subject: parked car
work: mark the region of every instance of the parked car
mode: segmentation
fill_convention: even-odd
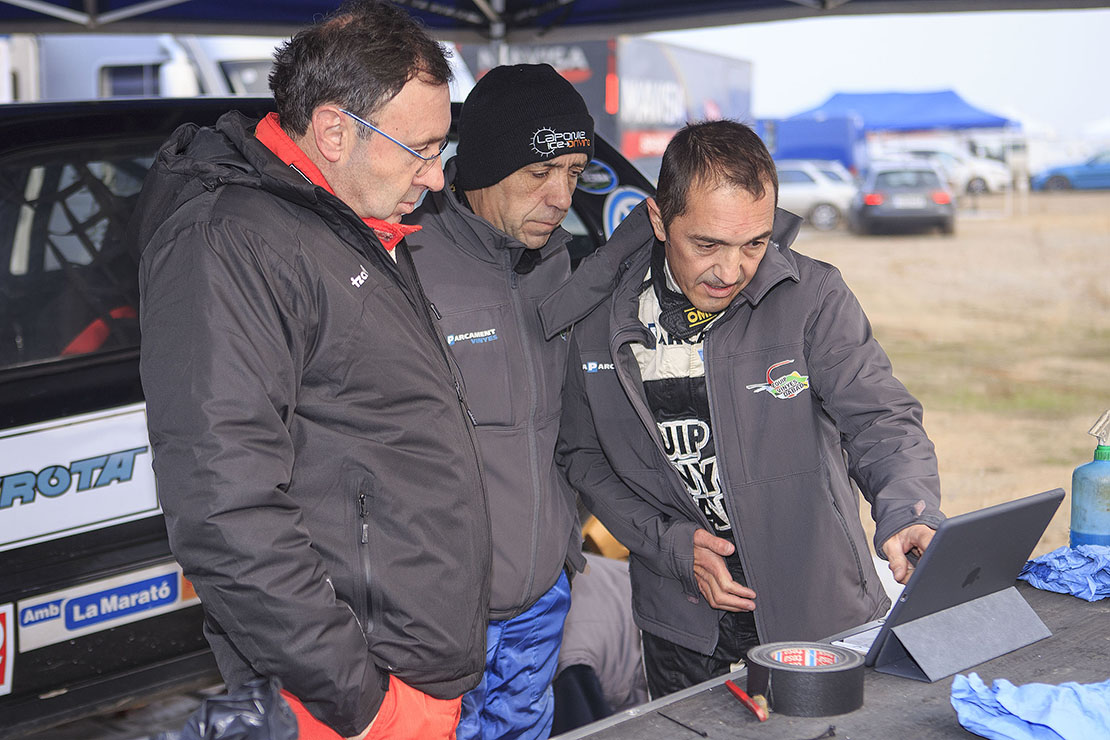
[[[808,160],[813,163],[825,176],[834,181],[852,184],[856,184],[856,176],[838,160],[815,160]]]
[[[1049,168],[1033,176],[1030,181],[1031,188],[1035,190],[1105,189],[1110,187],[1110,151],[1106,151],[1092,157],[1085,162]]]
[[[779,182],[779,207],[802,216],[808,224],[821,231],[827,231],[837,228],[846,213],[857,190],[849,172],[839,163],[809,160],[778,160],[776,164]]]
[[[258,117],[270,110],[270,100],[197,98],[132,100],[0,106],[0,718],[0,739],[22,735],[70,720],[220,680],[201,628],[203,617],[197,596],[172,558],[155,490],[139,369],[138,293],[136,256],[127,253],[122,237],[146,173],[160,144],[184,121],[208,124],[230,108]],[[599,136],[594,158],[581,178],[566,225],[574,234],[572,253],[579,258],[596,248],[635,205],[655,189]]]
[[[852,203],[849,219],[851,231],[865,235],[879,229],[924,229],[939,228],[943,234],[953,234],[955,230],[955,210],[953,195],[939,171],[929,163],[908,161],[874,162],[862,179],[859,191]]]
[[[958,154],[945,150],[923,149],[910,149],[904,153],[910,156],[925,159],[937,165],[946,176],[949,184],[955,194],[999,192],[1009,189],[1012,184],[1012,173],[1005,164],[989,158]]]

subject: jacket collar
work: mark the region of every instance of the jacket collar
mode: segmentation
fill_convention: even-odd
[[[456,244],[461,250],[482,261],[509,269],[515,265],[522,251],[528,249],[522,242],[498,229],[472,211],[455,192],[457,173],[457,160],[453,157],[445,166],[445,186],[441,191],[427,194],[425,202],[417,211],[417,222],[429,217],[441,223],[441,227],[445,233],[461,236],[460,231],[470,238],[456,238]],[[572,235],[560,226],[553,231],[545,245],[539,249],[541,262],[564,247]]]

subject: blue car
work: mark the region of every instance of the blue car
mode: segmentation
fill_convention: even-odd
[[[1032,177],[1030,182],[1033,190],[1106,189],[1110,189],[1110,151],[1099,153],[1084,163],[1059,166],[1047,169]]]

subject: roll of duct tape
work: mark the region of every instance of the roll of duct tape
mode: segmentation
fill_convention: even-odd
[[[863,703],[864,658],[853,651],[822,643],[798,642],[777,642],[757,646],[748,651],[747,662],[748,675],[747,692],[753,696],[760,694],[766,698],[772,711],[786,715],[811,717],[844,714],[860,708]]]

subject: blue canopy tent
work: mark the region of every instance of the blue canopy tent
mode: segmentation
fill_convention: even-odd
[[[508,42],[580,40],[629,33],[822,16],[886,13],[948,12],[975,10],[1020,10],[1106,7],[1110,0],[686,0],[677,3],[672,0],[394,0],[422,20],[439,37],[447,40],[473,42],[500,40]],[[334,9],[341,0],[0,0],[0,31],[5,33],[88,32],[128,33],[153,32],[285,35]]]
[[[838,93],[816,108],[792,116],[787,120],[819,120],[835,118],[852,118],[858,121],[865,132],[1012,127],[1018,125],[1016,121],[976,108],[965,101],[955,91],[947,90],[938,92]]]

